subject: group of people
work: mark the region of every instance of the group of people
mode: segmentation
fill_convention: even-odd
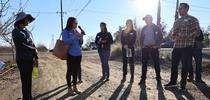
[[[157,77],[156,76],[157,80],[161,79],[160,73],[159,56],[159,50],[160,44],[163,38],[161,30],[157,25],[153,24],[153,19],[151,15],[146,15],[143,19],[146,23],[147,24],[142,30],[141,34],[140,43],[142,46],[142,78],[139,84],[145,82],[146,79],[147,65],[149,59],[149,55],[151,55],[153,59],[156,73]],[[134,61],[135,49],[135,44],[137,36],[137,33],[134,27],[133,21],[129,18],[126,22],[126,26],[124,30],[121,33],[121,40],[122,50],[123,70],[123,76],[121,82],[125,82],[126,81],[127,69],[128,63],[130,67],[130,72],[131,76],[130,80],[131,84],[134,80],[134,74],[135,66],[134,68],[135,59]],[[106,27],[106,23],[102,22],[100,25],[101,29],[101,32],[100,32],[96,35],[95,42],[98,48],[98,52],[99,54],[102,66],[102,76],[101,80],[105,80],[108,81],[109,79],[109,67],[108,60],[109,60],[111,44],[113,43],[113,39],[110,33],[111,32],[108,32]]]
[[[181,81],[181,90],[186,90],[186,83],[188,74],[189,72],[189,81],[193,81],[194,75],[193,77],[192,56],[195,58],[196,66],[196,76],[195,80],[200,83],[204,83],[201,78],[202,66],[202,48],[201,44],[202,40],[202,33],[200,30],[199,22],[195,17],[188,15],[189,5],[186,3],[181,3],[178,10],[181,18],[177,19],[174,24],[170,35],[174,42],[175,42],[172,54],[172,60],[171,75],[170,82],[164,86],[167,87],[171,87],[176,86],[177,82],[178,72],[178,67],[180,60],[182,64]],[[32,74],[33,64],[38,62],[38,57],[36,48],[34,44],[31,32],[26,29],[26,26],[30,23],[36,19],[31,16],[32,15],[21,12],[17,14],[16,20],[14,24],[14,29],[12,32],[12,37],[15,45],[16,51],[16,59],[18,67],[20,71],[20,76],[21,76],[23,100],[32,100],[31,88],[32,82]],[[79,77],[79,82],[82,83],[81,76],[81,61],[82,57],[81,46],[83,42],[83,34],[77,31],[78,24],[77,19],[73,17],[69,17],[65,29],[61,32],[63,42],[70,46],[67,56],[67,68],[66,79],[68,87],[68,92],[71,96],[81,92],[77,89],[77,77]],[[159,59],[159,51],[160,45],[163,39],[161,28],[153,23],[153,19],[151,15],[146,15],[143,19],[146,24],[141,31],[140,41],[142,54],[142,70],[141,79],[138,85],[145,84],[146,78],[148,59],[151,57],[154,65],[156,75],[156,79],[159,83],[161,80],[160,68]],[[130,79],[130,83],[133,83],[134,79],[134,73],[135,69],[134,64],[135,48],[135,44],[137,36],[137,32],[134,28],[133,22],[130,18],[126,22],[126,27],[121,33],[122,56],[123,64],[123,73],[121,82],[125,82],[127,73],[127,66],[129,63],[131,76]],[[101,80],[109,81],[110,72],[109,67],[108,61],[110,56],[111,44],[113,43],[113,39],[111,33],[107,29],[105,22],[101,22],[100,25],[101,31],[96,35],[95,42],[97,46],[100,59],[102,66],[102,75]]]
[[[187,80],[190,82],[194,81],[194,75],[192,58],[196,59],[195,60],[196,68],[196,73],[195,82],[205,84],[201,77],[202,69],[202,47],[203,33],[199,25],[199,21],[194,17],[188,14],[189,6],[187,3],[180,3],[178,11],[181,17],[175,21],[172,29],[169,35],[172,41],[174,41],[174,45],[172,53],[171,75],[169,83],[164,85],[166,87],[173,87],[177,86],[178,71],[178,67],[180,60],[182,64],[181,78],[180,85],[182,91],[186,91],[186,86]],[[151,58],[155,69],[156,77],[157,82],[161,82],[159,54],[159,49],[163,39],[161,27],[153,23],[153,19],[151,15],[147,15],[142,19],[145,21],[146,25],[142,28],[140,37],[140,41],[142,58],[142,66],[141,79],[138,85],[145,84],[146,78],[148,59]],[[133,22],[130,18],[126,22],[126,26],[124,30],[120,33],[121,40],[122,52],[123,70],[123,74],[121,82],[125,82],[127,73],[127,66],[129,63],[131,76],[130,79],[130,83],[133,83],[134,79],[134,72],[135,68],[134,66],[135,44],[137,36],[137,33],[134,28]],[[96,35],[95,43],[96,43],[98,47],[98,51],[102,65],[102,80],[104,79],[109,80],[109,68],[108,59],[110,55],[110,47],[113,42],[112,38],[110,34],[105,27],[106,32],[103,27],[107,25],[103,22],[100,24],[102,31]]]

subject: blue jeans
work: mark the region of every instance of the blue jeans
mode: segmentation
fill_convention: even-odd
[[[109,70],[109,66],[108,62],[110,55],[110,50],[102,50],[98,51],[102,66],[102,73],[103,77],[105,77],[109,78],[109,74],[110,74]]]

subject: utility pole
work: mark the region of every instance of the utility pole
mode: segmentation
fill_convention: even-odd
[[[61,32],[63,29],[63,9],[62,0],[60,0],[60,5],[61,9],[60,7],[61,11],[60,10],[61,17]]]
[[[160,25],[161,19],[161,1],[160,0],[158,1],[158,5],[157,18],[157,25],[161,27],[161,23]]]
[[[178,12],[179,0],[177,0],[176,5],[175,16],[175,20],[179,18]]]

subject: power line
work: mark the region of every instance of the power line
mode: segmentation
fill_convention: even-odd
[[[90,3],[92,0],[89,0],[86,4],[80,11],[76,16],[77,17],[81,14]]]
[[[96,10],[86,9],[84,12],[96,13],[101,14],[106,14],[115,15],[119,15],[122,16],[120,15],[125,16],[138,16],[134,14],[123,13],[115,12],[106,11]]]
[[[210,10],[210,8],[208,7],[204,7],[197,5],[189,5],[192,7],[204,9],[206,9]],[[171,4],[175,4],[176,2],[169,0],[164,0],[164,2],[171,3]]]
[[[209,13],[210,12],[210,9],[208,7],[201,7],[201,6],[197,6],[197,5],[190,5],[191,7],[200,8],[203,9],[203,10],[198,10],[196,9],[197,10],[193,9],[193,10],[190,10],[190,12]],[[169,1],[170,0],[166,1],[166,0],[163,0],[166,1],[165,3],[168,3],[168,4],[173,4],[171,5],[170,6],[166,4],[163,6],[172,7],[173,6],[173,7],[176,7],[174,4],[175,2],[172,1]],[[204,10],[204,9],[206,9]]]

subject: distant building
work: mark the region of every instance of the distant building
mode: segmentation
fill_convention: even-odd
[[[87,46],[91,49],[97,49],[97,46],[95,42],[89,42],[91,43]]]

